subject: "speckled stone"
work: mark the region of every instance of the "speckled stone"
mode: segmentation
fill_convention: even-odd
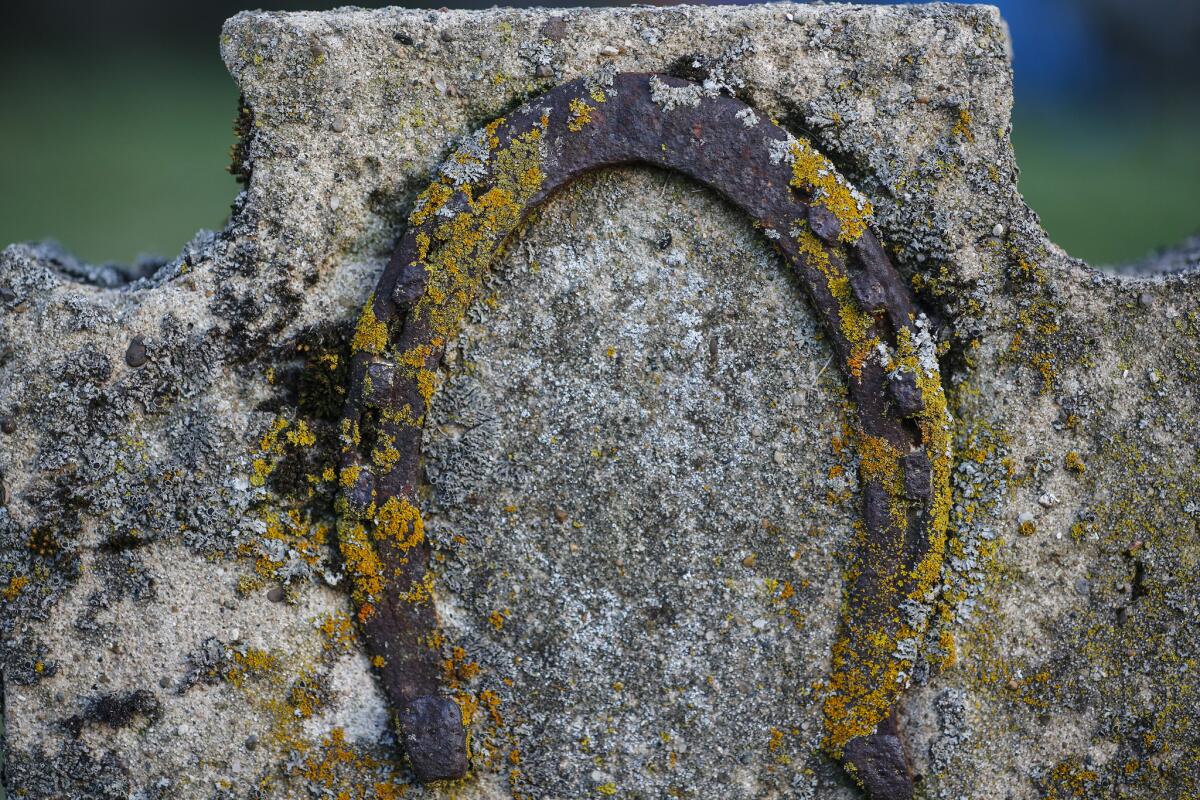
[[[460,137],[556,83],[603,69],[693,73],[693,62],[729,55],[743,100],[816,143],[873,202],[877,229],[939,329],[957,444],[951,539],[931,635],[916,654],[900,723],[925,797],[1182,797],[1200,790],[1198,649],[1200,293],[1193,246],[1161,259],[1174,273],[1129,276],[1097,272],[1052,245],[1019,195],[1009,132],[1011,81],[1007,35],[994,8],[938,4],[906,7],[783,5],[572,10],[246,12],[226,23],[220,50],[244,97],[235,171],[247,180],[226,230],[202,233],[157,273],[124,283],[48,246],[11,245],[0,254],[1,480],[10,498],[0,510],[0,664],[4,681],[9,791],[28,798],[269,798],[338,796],[434,798],[726,797],[855,798],[853,783],[820,750],[822,684],[837,631],[844,554],[858,519],[857,470],[841,378],[804,298],[765,239],[718,197],[673,175],[630,167],[587,176],[550,201],[511,244],[446,358],[423,447],[429,491],[424,498],[448,679],[473,714],[474,775],[456,787],[411,787],[354,625],[347,584],[333,542],[336,448],[350,332],[417,195]],[[135,336],[153,357],[126,357]]]

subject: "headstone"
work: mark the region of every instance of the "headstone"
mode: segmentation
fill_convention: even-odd
[[[372,554],[346,537],[345,402],[363,388],[351,375],[376,331],[359,314],[437,170],[471,181],[473,132],[567,82],[650,72],[690,80],[702,98],[737,96],[761,126],[776,123],[829,157],[874,210],[868,221],[922,312],[954,424],[947,543],[928,592],[893,610],[922,635],[896,642],[894,742],[923,797],[1175,797],[1196,790],[1196,635],[1198,298],[1193,248],[1163,259],[1183,270],[1147,278],[1098,273],[1052,245],[1019,195],[1009,132],[1011,85],[1007,36],[995,9],[968,6],[862,7],[775,5],[730,8],[244,13],[226,23],[221,51],[244,96],[235,169],[247,181],[224,231],[201,234],[157,274],[115,287],[88,280],[89,269],[46,245],[11,245],[0,257],[0,644],[9,791],[18,797],[854,797],[893,791],[843,769],[829,745],[839,666],[867,518],[859,482],[875,469],[837,342],[773,237],[734,204],[676,172],[631,165],[584,174],[540,205],[495,259],[426,387],[418,515],[402,523],[432,545],[428,582],[410,588],[438,617],[426,640],[439,686],[469,721],[470,775],[452,784],[420,784],[399,740],[379,640],[364,641],[363,577]],[[664,115],[695,98],[672,83],[659,99]],[[378,440],[375,467],[407,457]],[[915,401],[892,387],[887,409]]]

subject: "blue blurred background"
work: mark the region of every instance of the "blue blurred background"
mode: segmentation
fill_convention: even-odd
[[[217,40],[222,21],[242,7],[236,1],[80,0],[6,0],[0,42],[0,243],[53,236],[87,261],[128,263],[143,253],[173,256],[198,227],[221,227],[238,187],[226,170],[238,93],[218,57]],[[1200,230],[1200,3],[1195,0],[999,0],[1014,40],[1016,95],[1014,140],[1021,169],[1021,189],[1054,239],[1072,254],[1099,265],[1133,260]],[[272,2],[276,9],[327,8],[335,3]]]

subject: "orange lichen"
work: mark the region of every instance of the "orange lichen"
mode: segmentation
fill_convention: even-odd
[[[28,577],[21,575],[11,577],[6,587],[0,592],[6,600],[11,602],[19,596],[24,588],[28,585],[29,581]]]
[[[428,409],[436,388],[436,375],[432,370],[422,369],[417,372],[417,378],[418,390],[424,401],[426,409]]]
[[[389,542],[401,551],[406,551],[424,541],[425,535],[424,524],[419,510],[405,498],[391,497],[375,512],[375,539]]]
[[[407,792],[397,768],[387,763],[382,763],[370,755],[358,752],[347,740],[344,730],[336,726],[323,738],[318,747],[307,746],[302,760],[295,768],[296,775],[323,794],[341,800],[396,800]],[[362,783],[360,776],[375,776]]]
[[[326,614],[318,625],[318,629],[323,635],[325,639],[324,649],[328,651],[349,652],[356,646],[356,632],[352,621],[349,616],[341,612]]]
[[[344,517],[339,523],[339,548],[353,584],[353,597],[359,604],[369,604],[376,600],[383,594],[383,567],[362,525]]]
[[[452,689],[459,689],[464,682],[469,682],[480,674],[481,669],[478,663],[469,660],[466,650],[458,645],[450,650],[450,657],[442,660],[441,664],[445,682]]]
[[[485,689],[479,693],[479,700],[486,706],[493,723],[499,726],[503,725],[504,721],[499,709],[502,703],[501,699],[497,693],[489,689]]]

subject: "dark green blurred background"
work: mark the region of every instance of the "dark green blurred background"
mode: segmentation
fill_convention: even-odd
[[[227,168],[237,94],[219,59],[217,41],[222,20],[240,7],[237,3],[212,0],[177,3],[143,0],[111,0],[107,3],[8,0],[0,42],[0,243],[53,237],[86,260],[129,262],[142,253],[171,256],[201,227],[220,228],[238,189]],[[1072,254],[1099,265],[1133,260],[1200,230],[1200,3],[1193,0],[1001,0],[1014,39],[1017,101],[1014,140],[1022,169],[1021,189],[1054,239]],[[335,4],[278,2],[272,8],[324,8]]]

